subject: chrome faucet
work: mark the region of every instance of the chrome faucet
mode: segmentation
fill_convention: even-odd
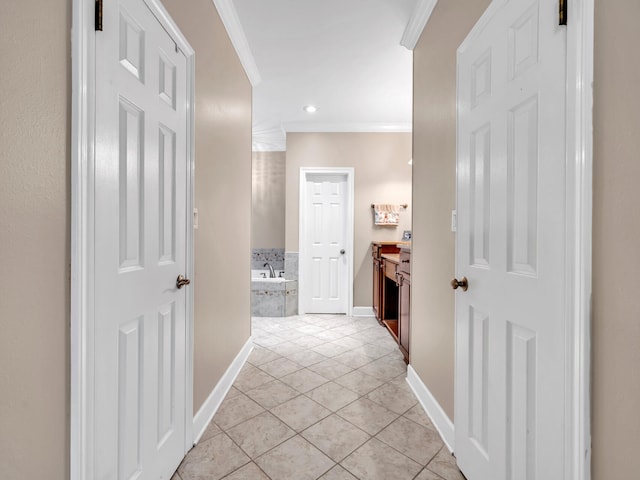
[[[269,278],[276,278],[276,275],[273,266],[269,263],[268,262],[264,264],[263,267],[268,267],[269,269]]]

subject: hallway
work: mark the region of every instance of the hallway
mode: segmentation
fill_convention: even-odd
[[[185,458],[172,480],[260,479],[283,480],[323,479],[400,480],[463,480],[451,456],[406,382],[406,366],[394,341],[375,319],[325,315],[302,315],[282,318],[254,318],[252,331],[255,348],[227,396],[197,445]]]

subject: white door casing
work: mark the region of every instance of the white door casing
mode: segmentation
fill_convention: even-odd
[[[78,116],[88,123],[79,142],[82,150],[74,172],[74,208],[80,211],[75,228],[82,234],[73,242],[79,264],[75,270],[82,280],[80,295],[81,303],[73,339],[81,344],[80,352],[74,351],[72,390],[72,478],[169,478],[192,443],[192,289],[176,289],[176,275],[193,276],[192,204],[193,126],[193,51],[159,2],[150,0],[104,3],[103,32],[93,33],[93,1],[74,5],[75,22],[82,24],[83,65],[78,65],[86,91]]]
[[[352,311],[353,213],[353,169],[310,169],[302,168],[300,175],[300,216],[299,229],[300,254],[299,269],[299,313],[325,313],[348,314]]]
[[[567,350],[566,213],[566,28],[558,25],[557,3],[538,0],[495,0],[458,50],[458,128],[456,278],[468,277],[469,291],[456,293],[455,449],[458,463],[469,480],[500,479],[532,480],[563,477],[566,470],[565,459]]]

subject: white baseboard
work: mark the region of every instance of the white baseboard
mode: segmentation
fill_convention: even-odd
[[[214,388],[204,403],[195,415],[193,421],[194,445],[197,443],[226,396],[254,347],[251,336],[237,355],[220,380]]]
[[[352,316],[355,317],[374,317],[375,315],[373,308],[369,306],[362,307],[355,307],[354,305]]]
[[[454,425],[449,418],[438,402],[425,385],[410,364],[407,369],[407,382],[415,394],[426,413],[429,417],[439,433],[450,452],[454,451],[455,442]]]

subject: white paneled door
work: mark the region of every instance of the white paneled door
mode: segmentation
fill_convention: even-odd
[[[544,480],[565,478],[565,311],[566,307],[565,248],[565,194],[566,162],[565,103],[566,27],[558,25],[558,3],[544,0],[495,0],[458,51],[458,144],[456,277],[459,285],[456,297],[455,453],[460,467],[469,480]],[[463,277],[467,280],[469,290],[463,291]]]
[[[300,239],[301,244],[300,273],[300,303],[303,313],[329,313],[346,314],[348,309],[350,254],[349,228],[350,186],[348,173],[307,173],[302,176]]]
[[[177,289],[177,277],[186,272],[187,191],[187,89],[186,58],[143,0],[104,2],[104,30],[96,34],[95,250],[95,310],[94,361],[95,367],[94,478],[108,480],[147,480],[169,479],[185,454],[185,430],[186,352],[186,288]]]

